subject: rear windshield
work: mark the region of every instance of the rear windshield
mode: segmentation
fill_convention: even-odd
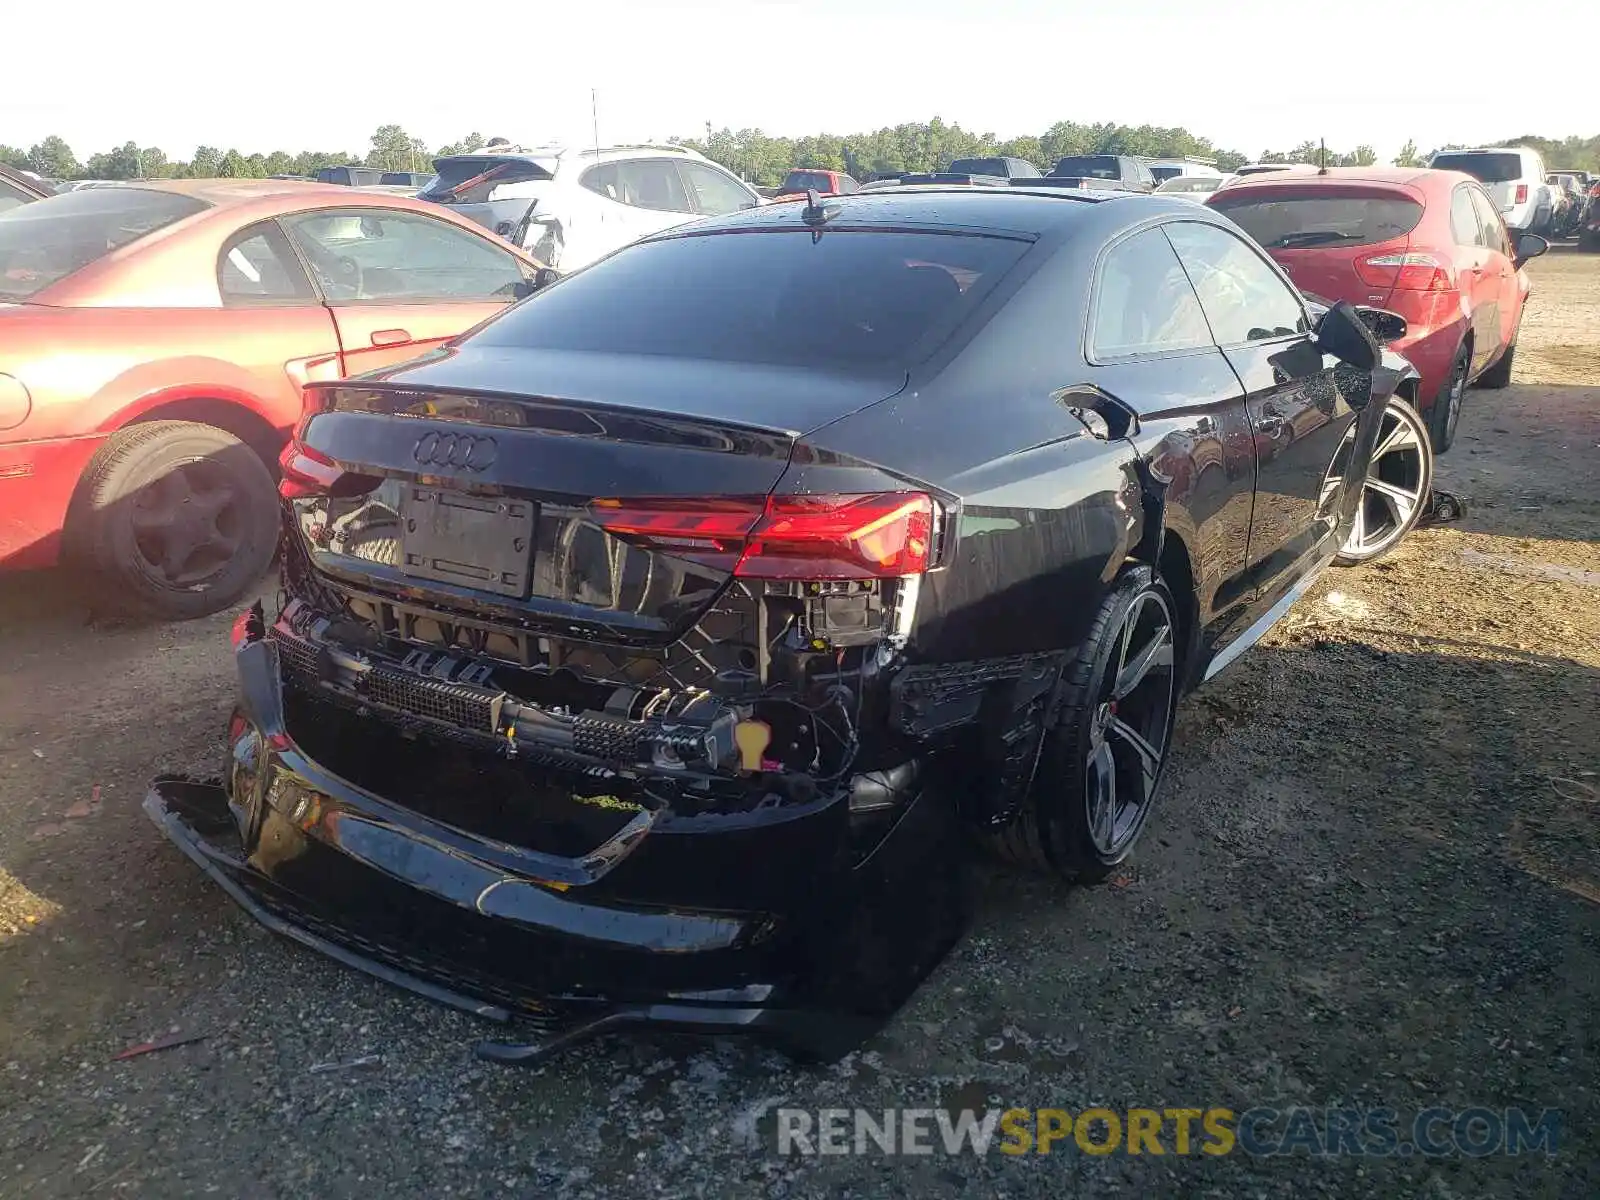
[[[948,168],[948,173],[959,174],[971,174],[1008,177],[1010,173],[1006,158],[966,158],[952,161]]]
[[[441,159],[434,162],[437,173],[429,182],[421,198],[441,203],[474,204],[487,203],[495,186],[552,179],[552,171],[545,165],[527,160],[486,156],[484,157]]]
[[[1016,238],[845,230],[815,235],[807,229],[688,236],[640,243],[571,276],[506,313],[469,339],[473,344],[679,357],[717,361],[837,369],[909,366],[932,352],[1030,246]]]
[[[1423,205],[1402,195],[1286,195],[1276,192],[1228,190],[1209,201],[1210,206],[1230,217],[1266,249],[1310,248],[1324,246],[1356,246],[1385,242],[1408,234],[1421,221]]]
[[[830,192],[834,186],[834,181],[828,172],[821,171],[794,170],[787,175],[782,186],[782,191],[802,191],[815,188],[821,192]]]
[[[1430,165],[1434,168],[1460,171],[1472,176],[1484,183],[1498,183],[1519,180],[1523,175],[1523,166],[1521,156],[1514,153],[1470,153],[1444,152],[1434,156]]]
[[[25,299],[111,252],[207,207],[206,203],[189,196],[132,187],[82,188],[0,213],[0,301]]]
[[[1163,193],[1181,192],[1186,193],[1200,193],[1216,191],[1220,186],[1222,181],[1220,177],[1200,176],[1177,176],[1167,178],[1156,190]]]
[[[1068,156],[1059,160],[1050,174],[1059,177],[1078,177],[1117,180],[1122,178],[1121,166],[1117,157],[1108,155]]]

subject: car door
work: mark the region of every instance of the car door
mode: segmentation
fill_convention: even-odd
[[[1469,191],[1479,218],[1481,243],[1490,263],[1485,273],[1486,283],[1492,284],[1495,319],[1487,328],[1495,348],[1494,358],[1498,358],[1515,338],[1526,293],[1526,282],[1515,262],[1509,233],[1497,207],[1480,188],[1470,186]]]
[[[530,276],[526,265],[496,240],[422,213],[398,209],[341,207],[304,213],[284,219],[284,224],[311,271],[337,327],[343,373],[353,375],[407,361],[497,313],[516,298],[517,285]]]
[[[759,205],[759,198],[741,183],[726,172],[702,163],[684,162],[678,164],[678,170],[697,213],[704,215],[719,215]]]
[[[1342,493],[1325,496],[1323,484],[1356,412],[1341,394],[1337,360],[1321,351],[1310,337],[1310,323],[1301,297],[1265,255],[1232,231],[1210,224],[1178,220],[1163,226],[1197,293],[1214,338],[1242,385],[1256,459],[1256,483],[1246,564],[1258,611],[1271,606],[1310,571],[1319,567],[1334,553]]]
[[[1100,258],[1092,286],[1086,353],[1093,385],[1137,411],[1140,423],[1134,440],[1156,476],[1166,482],[1167,522],[1188,544],[1194,557],[1203,654],[1215,654],[1247,626],[1251,599],[1246,572],[1256,466],[1242,387],[1221,350],[1215,345],[1197,297],[1161,227],[1151,225],[1112,244]]]
[[[1462,183],[1453,189],[1451,198],[1450,225],[1454,243],[1457,289],[1467,307],[1467,315],[1473,338],[1472,373],[1476,377],[1496,356],[1500,340],[1498,308],[1501,282],[1494,255],[1488,247],[1482,216],[1473,195],[1479,190]]]
[[[251,392],[269,406],[275,424],[286,429],[300,413],[300,389],[309,382],[340,378],[342,371],[339,334],[331,312],[324,306],[303,264],[282,228],[270,219],[242,228],[225,242],[217,259],[217,284],[223,307],[207,336],[210,356],[234,363],[252,376]]]

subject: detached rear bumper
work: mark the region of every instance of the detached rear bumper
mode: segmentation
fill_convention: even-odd
[[[237,652],[242,694],[225,784],[167,777],[154,781],[144,807],[163,832],[256,918],[284,936],[392,983],[488,1018],[529,1024],[538,1038],[524,1047],[480,1048],[491,1057],[517,1061],[542,1056],[578,1038],[632,1024],[755,1034],[803,1057],[837,1058],[882,1024],[941,957],[963,925],[960,841],[952,804],[936,794],[918,795],[865,830],[850,810],[848,785],[805,805],[787,805],[723,821],[657,809],[628,820],[608,841],[571,859],[480,837],[395,804],[329,771],[301,750],[286,731],[276,649],[268,640],[245,640]]]

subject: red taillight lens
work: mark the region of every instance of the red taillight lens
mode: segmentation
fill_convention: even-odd
[[[863,495],[823,495],[705,500],[600,500],[590,507],[596,522],[612,534],[665,552],[713,564],[744,578],[837,580],[891,578],[924,573],[929,565],[932,549],[934,501],[926,494],[901,492]]]
[[[279,458],[281,475],[279,487],[280,495],[286,499],[301,499],[310,497],[330,495],[344,477],[344,473],[333,460],[302,443],[296,438],[286,445]]]
[[[1447,291],[1451,285],[1447,264],[1431,254],[1398,252],[1373,255],[1355,260],[1354,266],[1357,274],[1365,284],[1375,288],[1390,288],[1409,291]]]
[[[1529,193],[1529,186],[1524,183],[1517,185],[1514,200],[1514,204],[1521,204],[1527,201]]]

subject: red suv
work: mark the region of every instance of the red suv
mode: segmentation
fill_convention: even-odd
[[[1273,174],[1236,182],[1214,193],[1206,203],[1234,220],[1276,260],[1303,291],[1397,313],[1407,321],[1407,333],[1392,346],[1412,362],[1422,378],[1414,401],[1427,418],[1436,453],[1444,453],[1453,440],[1466,387],[1473,382],[1496,389],[1509,383],[1518,329],[1530,285],[1522,263],[1549,248],[1544,239],[1524,234],[1514,242],[1495,205],[1475,179],[1459,172],[1419,169],[1337,168],[1314,174]]]

